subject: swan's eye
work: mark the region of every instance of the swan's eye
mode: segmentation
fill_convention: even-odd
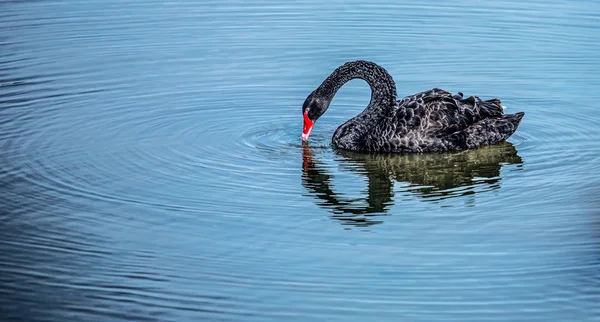
[[[309,112],[310,109],[308,108],[305,109],[305,114]]]

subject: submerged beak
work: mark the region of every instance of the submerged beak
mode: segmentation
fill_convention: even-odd
[[[305,112],[304,115],[304,123],[302,135],[302,139],[303,141],[307,141],[310,134],[313,128],[314,124],[314,122],[308,118],[308,112]]]

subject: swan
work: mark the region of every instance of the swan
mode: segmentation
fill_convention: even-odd
[[[496,98],[484,101],[474,95],[465,99],[460,92],[454,95],[444,90],[435,88],[396,100],[396,86],[392,77],[384,68],[373,62],[361,60],[346,63],[336,69],[323,81],[321,85],[309,94],[302,106],[302,113],[304,117],[302,140],[307,141],[317,120],[325,113],[337,91],[347,82],[356,78],[364,79],[371,87],[371,98],[367,107],[360,113],[337,128],[332,137],[332,142],[335,147],[346,150],[366,152],[388,152],[411,153],[442,152],[457,150],[473,149],[502,142],[511,136],[517,128],[525,113],[505,114],[500,100]]]

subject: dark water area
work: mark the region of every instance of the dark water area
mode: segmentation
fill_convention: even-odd
[[[0,1],[0,255],[0,318],[4,321],[596,321],[600,316],[600,121],[598,107],[600,76],[600,3],[593,1],[422,2],[411,4],[392,1],[275,2],[207,1],[39,1]],[[366,155],[333,149],[329,141],[336,127],[365,108],[371,92],[366,83],[357,79],[344,86],[316,125],[308,145],[300,143],[303,99],[337,66],[352,59],[372,60],[384,66],[396,80],[399,97],[436,87],[488,99],[498,96],[511,114],[523,110],[526,114],[516,134],[505,143],[474,151],[418,155]]]

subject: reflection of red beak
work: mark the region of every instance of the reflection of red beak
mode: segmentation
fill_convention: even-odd
[[[305,112],[304,115],[304,124],[303,128],[302,139],[303,141],[307,141],[310,134],[313,128],[314,124],[314,122],[308,118],[308,112]]]
[[[303,162],[302,167],[304,172],[310,171],[314,168],[314,164],[312,160],[312,155],[311,150],[308,144],[303,144]]]

